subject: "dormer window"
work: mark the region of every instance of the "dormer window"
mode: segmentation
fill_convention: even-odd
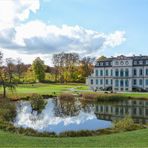
[[[117,61],[116,60],[115,65],[119,65],[119,62]]]
[[[142,65],[143,63],[143,61],[139,61],[139,64]]]
[[[100,62],[100,65],[103,66],[103,62]]]
[[[124,62],[122,61],[119,63],[122,65],[124,65]]]
[[[134,61],[134,65],[137,65],[139,63],[136,61]]]
[[[127,61],[124,63],[127,65],[130,63]]]
[[[110,65],[109,64],[109,62],[106,62],[106,66]]]

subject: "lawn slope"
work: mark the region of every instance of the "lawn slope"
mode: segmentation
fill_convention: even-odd
[[[91,137],[65,138],[54,138],[36,137],[32,137],[14,134],[13,134],[6,132],[0,131],[0,147],[28,147],[26,148],[33,147],[148,147],[148,129],[142,129],[144,130],[140,130],[129,132],[120,133],[108,135],[99,136],[95,137]]]

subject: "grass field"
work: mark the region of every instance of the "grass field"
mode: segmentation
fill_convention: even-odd
[[[22,135],[13,134],[6,132],[0,131],[0,147],[28,147],[26,148],[33,147],[148,147],[148,129],[142,129],[144,130],[139,130],[130,132],[118,133],[116,134],[106,135],[94,137],[88,137],[68,138],[49,138],[24,136]]]
[[[83,84],[66,84],[68,85],[64,84],[46,84],[38,83],[36,84],[21,84],[17,86],[15,92],[14,90],[12,94],[12,92],[8,90],[8,97],[16,98],[17,97],[22,97],[27,96],[33,93],[43,94],[45,95],[49,94],[48,95],[56,93],[55,94],[57,95],[62,92],[66,92],[79,91],[83,91],[88,90],[88,86],[87,86]],[[2,93],[2,89],[0,89],[0,93]]]
[[[36,93],[44,95],[48,95],[52,94],[51,95],[55,94],[57,95],[62,92],[86,92],[86,91],[90,92],[89,87],[84,84],[48,84],[39,83],[35,84],[21,84],[16,87],[16,89],[12,94],[12,92],[8,90],[8,97],[14,98],[14,99],[18,97],[23,97],[33,94],[31,93]],[[120,93],[120,95],[129,96],[135,98],[147,98],[148,100],[148,93]],[[0,88],[0,93],[2,93],[2,88]]]

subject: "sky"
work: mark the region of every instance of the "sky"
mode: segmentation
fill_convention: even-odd
[[[86,56],[98,57],[102,55],[109,57],[123,54],[126,55],[148,55],[148,49],[147,45],[148,41],[148,0],[0,0],[0,49],[3,53],[5,58],[21,58],[24,63],[31,63],[37,57],[41,57],[48,65],[52,64],[52,55],[61,52],[74,52],[79,53],[81,57]]]

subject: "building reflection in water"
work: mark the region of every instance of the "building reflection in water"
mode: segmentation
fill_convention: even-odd
[[[148,123],[148,101],[144,100],[126,100],[128,101],[123,101],[115,103],[109,103],[103,104],[105,103],[100,103],[96,104],[95,111],[95,113],[98,119],[107,120],[112,121],[117,120],[121,118],[123,118],[127,115],[131,116],[133,118],[134,122],[139,123]]]

